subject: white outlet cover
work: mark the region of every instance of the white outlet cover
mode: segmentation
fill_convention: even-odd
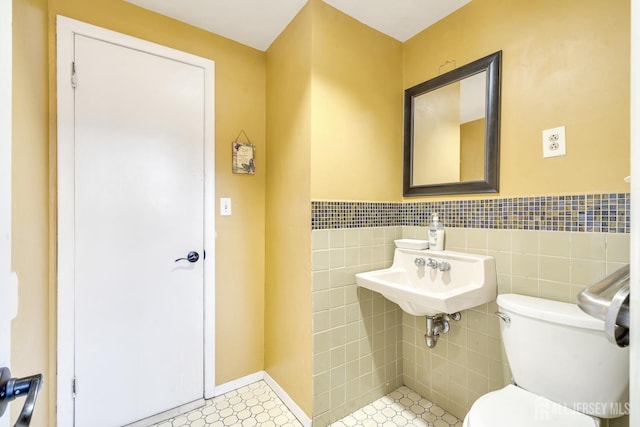
[[[543,130],[542,135],[543,154],[543,158],[546,158],[566,155],[566,143],[565,126]]]

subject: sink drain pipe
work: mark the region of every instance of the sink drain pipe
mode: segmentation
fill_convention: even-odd
[[[436,345],[440,334],[447,333],[450,327],[449,322],[450,320],[459,321],[461,318],[461,312],[457,312],[452,314],[446,314],[442,313],[431,316],[429,315],[425,316],[426,320],[426,324],[425,343],[428,348],[434,348]]]

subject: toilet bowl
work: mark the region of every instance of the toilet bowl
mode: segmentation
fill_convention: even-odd
[[[629,355],[628,348],[620,348],[609,343],[604,333],[604,322],[590,317],[573,304],[514,294],[501,294],[497,299],[503,343],[515,384],[483,395],[472,406],[463,423],[463,427],[600,427],[600,418],[613,418],[624,415],[628,407]]]
[[[571,409],[547,399],[536,395],[513,385],[508,385],[502,389],[483,395],[473,404],[472,408],[463,421],[463,427],[593,427],[599,427],[600,423],[598,419]]]

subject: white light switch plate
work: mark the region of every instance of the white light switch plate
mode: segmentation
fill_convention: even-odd
[[[220,198],[220,215],[223,216],[229,216],[232,214],[231,199],[232,198]]]

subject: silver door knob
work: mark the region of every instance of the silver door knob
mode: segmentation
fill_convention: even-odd
[[[179,258],[174,261],[177,262],[182,260],[186,260],[191,263],[194,263],[198,261],[199,259],[199,255],[196,251],[192,251],[188,253],[186,258]]]

